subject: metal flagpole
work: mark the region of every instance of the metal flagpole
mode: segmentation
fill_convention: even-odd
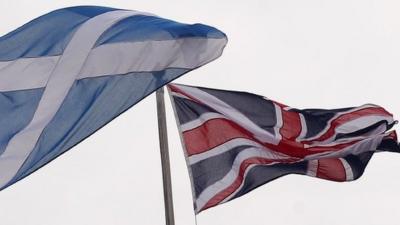
[[[172,192],[171,177],[169,156],[168,143],[166,120],[165,106],[164,97],[164,88],[162,87],[156,91],[157,110],[158,122],[159,138],[161,158],[162,168],[163,183],[164,197],[165,213],[166,225],[175,225],[174,217],[173,204]]]

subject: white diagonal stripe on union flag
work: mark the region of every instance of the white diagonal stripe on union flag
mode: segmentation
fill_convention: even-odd
[[[253,133],[255,137],[261,141],[268,143],[274,144],[278,144],[280,140],[279,136],[280,135],[276,136],[262,129],[257,125],[237,110],[224,102],[213,96],[199,89],[193,87],[183,86],[176,87],[189,95],[193,95],[196,97],[192,100],[196,100],[202,102],[206,102],[206,105],[210,107],[216,111],[222,114],[227,118],[234,121],[244,128],[248,130]]]
[[[343,112],[336,113],[335,116],[330,119],[327,123],[324,129],[317,134],[311,137],[303,139],[300,139],[300,141],[311,142],[320,141],[317,139],[319,139],[325,135],[326,135],[329,130],[334,129],[337,127],[333,126],[333,122],[342,116],[348,115],[358,111],[371,108],[372,109],[374,109],[381,110],[382,108],[376,105],[370,104],[366,104],[361,106],[353,108]]]
[[[351,120],[346,123],[342,124],[335,128],[336,133],[352,133],[365,128],[371,125],[382,121],[386,121],[389,125],[390,124],[394,122],[394,120],[392,116],[384,115],[367,115],[359,117],[352,120]]]
[[[332,142],[325,142],[327,141],[321,142],[315,142],[310,145],[305,145],[306,150],[307,149],[311,149],[314,147],[334,147],[342,144],[349,143],[354,141],[363,140],[369,137],[375,136],[381,134],[385,132],[387,128],[387,124],[381,124],[381,125],[370,131],[359,136],[350,137],[342,138],[335,140],[330,141]]]
[[[181,125],[181,128],[182,132],[183,132],[194,129],[200,126],[206,122],[210,120],[219,118],[223,118],[228,119],[223,115],[219,113],[209,112],[207,113],[205,113],[199,116],[198,119],[191,121]]]
[[[381,134],[374,137],[370,137],[359,141],[354,144],[347,147],[339,150],[329,151],[321,153],[311,154],[305,157],[304,160],[311,160],[325,158],[340,158],[345,156],[349,154],[352,154],[357,155],[366,152],[372,151],[376,151],[378,146],[382,141],[382,139],[386,136],[385,134]]]
[[[299,135],[296,139],[297,142],[301,142],[299,141],[303,140],[307,133],[307,126],[304,115],[303,116],[300,112],[299,117],[300,117],[301,133]]]
[[[277,157],[286,158],[291,157],[282,153],[274,151],[268,149],[256,142],[248,139],[242,138],[235,138],[218,146],[207,151],[206,152],[190,156],[188,158],[191,165],[206,159],[223,153],[229,151],[234,148],[238,146],[250,146],[258,148],[263,149],[266,151],[276,155]]]

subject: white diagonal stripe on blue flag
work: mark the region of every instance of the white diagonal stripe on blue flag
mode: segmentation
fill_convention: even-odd
[[[78,79],[93,77],[125,74],[133,72],[138,72],[159,71],[168,68],[174,68],[193,69],[203,65],[218,57],[223,52],[214,50],[226,42],[225,39],[190,38],[158,41],[149,41],[129,43],[118,43],[102,45],[90,51],[88,57],[77,78]],[[51,56],[53,57],[24,58],[13,61],[5,62],[0,62],[0,91],[10,91],[31,89],[45,87],[51,73],[55,68],[61,56]],[[193,51],[194,48],[202,50],[201,52]]]
[[[159,71],[168,68],[172,68],[193,69],[208,63],[222,54],[222,51],[214,51],[220,46],[224,45],[226,39],[193,38],[192,37],[168,40],[118,43],[102,45],[94,49],[89,56],[88,60],[81,72],[80,78],[84,78],[101,76],[113,74],[124,74],[132,72],[138,72]],[[197,48],[197,52],[192,50]]]
[[[32,89],[43,87],[45,86],[48,80],[60,57],[58,56],[46,56],[48,57],[30,58],[22,58],[17,60],[5,62],[0,62],[0,92],[10,91]]]
[[[125,11],[121,10],[104,13],[89,20],[82,25],[71,40],[50,77],[38,107],[31,122],[11,139],[3,154],[0,157],[0,171],[2,171],[2,175],[0,178],[0,187],[5,186],[13,177],[29,155],[30,152],[34,147],[40,135],[45,127],[51,120],[62,103],[69,90],[79,74],[90,52],[97,40],[103,32],[117,22],[125,18],[135,15],[142,14],[135,11]]]

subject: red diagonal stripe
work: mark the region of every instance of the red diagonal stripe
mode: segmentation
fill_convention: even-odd
[[[171,91],[182,95],[185,96],[191,100],[202,105],[206,105],[205,104],[198,100],[196,98],[189,94],[181,90],[181,89],[174,85],[170,84],[167,85],[168,87]]]
[[[183,136],[188,156],[190,156],[208,151],[235,138],[245,138],[254,141],[267,148],[274,151],[298,158],[303,158],[306,156],[317,153],[336,151],[357,143],[359,141],[354,141],[347,143],[324,147],[320,146],[317,146],[306,149],[304,149],[303,145],[297,142],[289,140],[283,140],[277,145],[262,142],[254,137],[253,134],[239,125],[232,121],[224,118],[215,118],[207,121],[200,126],[188,131],[183,132]]]
[[[183,132],[183,138],[185,142],[186,149],[189,156],[205,152],[230,140],[237,138],[246,138],[258,142],[260,142],[254,138],[251,133],[232,121],[222,118],[218,118],[216,119],[212,119],[207,121],[200,126],[191,130]]]

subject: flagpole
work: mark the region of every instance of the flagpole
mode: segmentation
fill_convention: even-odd
[[[173,206],[172,189],[171,181],[170,162],[169,157],[168,142],[166,122],[166,118],[164,96],[164,88],[162,87],[156,91],[157,111],[158,121],[159,141],[160,145],[161,161],[162,167],[163,185],[164,195],[165,215],[166,225],[175,225],[174,216]]]

